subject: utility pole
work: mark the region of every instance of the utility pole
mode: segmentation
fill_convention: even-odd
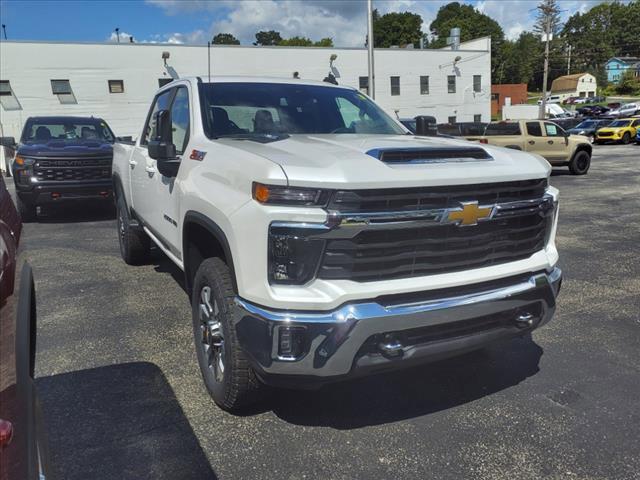
[[[572,46],[570,45],[568,45],[568,56],[567,71],[567,75],[570,75],[571,62],[571,58]]]
[[[539,118],[544,120],[546,112],[547,89],[548,77],[549,55],[549,45],[550,41],[551,29],[551,16],[550,12],[546,12],[545,27],[546,42],[545,47],[544,67],[543,82],[543,91],[542,100],[539,111]]]
[[[368,29],[367,45],[368,51],[368,92],[372,99],[375,99],[375,84],[374,61],[374,45],[373,22],[372,0],[367,0],[367,13],[368,21],[367,25]]]
[[[120,35],[119,30],[121,30],[117,27],[116,26],[115,30],[117,37],[117,43],[120,43]]]
[[[2,24],[2,29],[5,41],[6,39],[7,41],[6,26],[5,24]]]

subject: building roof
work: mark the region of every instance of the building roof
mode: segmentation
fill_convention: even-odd
[[[559,77],[552,81],[551,92],[575,91],[580,80],[583,76],[591,74],[585,73],[579,73],[575,74],[567,75]]]
[[[618,62],[627,64],[632,65],[636,64],[640,61],[640,57],[634,57],[627,56],[623,57],[614,57],[610,58],[607,62],[608,63],[612,61],[618,61]]]

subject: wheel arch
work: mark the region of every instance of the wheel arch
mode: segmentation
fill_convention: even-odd
[[[219,257],[229,266],[234,291],[237,295],[238,290],[234,265],[232,254],[226,234],[213,220],[198,212],[189,211],[185,214],[182,231],[183,261],[185,277],[185,284],[187,291],[191,292],[194,277],[198,266],[205,258]]]
[[[576,148],[571,158],[571,160],[580,152],[584,151],[588,153],[590,157],[592,156],[592,152],[593,148],[591,145],[587,144],[579,144]]]

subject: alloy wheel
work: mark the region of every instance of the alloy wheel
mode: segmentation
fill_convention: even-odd
[[[210,286],[205,286],[201,289],[198,313],[200,322],[201,336],[202,340],[201,344],[207,360],[207,364],[217,382],[222,382],[224,375],[224,339],[222,331],[221,323],[219,319],[220,311],[217,303],[213,297]]]

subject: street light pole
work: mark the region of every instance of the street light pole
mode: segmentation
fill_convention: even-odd
[[[548,75],[549,53],[549,47],[551,24],[551,14],[547,12],[547,15],[545,27],[546,40],[545,51],[544,65],[543,84],[543,91],[542,100],[539,112],[539,118],[544,120],[546,113],[546,101],[547,91]]]
[[[367,26],[368,34],[367,38],[368,60],[368,92],[372,99],[375,99],[375,84],[374,61],[374,50],[373,19],[372,0],[367,0],[367,15],[368,19]]]

